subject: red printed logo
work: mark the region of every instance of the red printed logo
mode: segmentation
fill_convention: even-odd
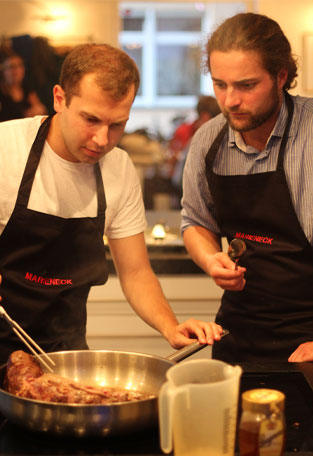
[[[27,272],[24,279],[34,282],[44,285],[53,285],[57,286],[64,285],[68,285],[68,284],[72,285],[72,279],[68,279],[50,278],[41,277],[41,276]]]
[[[237,232],[235,236],[237,238],[245,239],[256,242],[261,243],[268,244],[272,245],[273,238],[265,237],[257,235],[248,234]]]

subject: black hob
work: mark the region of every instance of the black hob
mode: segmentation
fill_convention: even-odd
[[[116,437],[94,438],[90,439],[82,438],[67,438],[41,433],[32,432],[11,423],[0,416],[0,454],[4,456],[38,456],[63,455],[98,456],[136,455],[153,456],[162,454],[159,445],[159,438],[158,429],[149,429],[135,433],[121,435]],[[261,365],[242,364],[243,371],[240,394],[247,389],[258,388],[274,388],[283,391],[286,396],[286,410],[287,436],[286,455],[296,454],[300,456],[313,455],[313,363],[303,363],[297,364],[286,363],[278,365],[265,364]],[[239,416],[241,411],[239,406]]]

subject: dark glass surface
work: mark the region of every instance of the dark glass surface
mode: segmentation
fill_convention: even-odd
[[[138,431],[131,434],[124,434],[116,437],[94,438],[63,438],[43,433],[37,433],[16,426],[0,416],[0,454],[4,456],[22,456],[30,455],[34,456],[63,455],[99,456],[104,455],[142,455],[149,456],[162,454],[159,445],[159,434],[157,428]],[[244,391],[255,388],[273,388],[285,392],[286,399],[287,445],[285,455],[297,454],[298,456],[313,454],[313,392],[311,387],[313,378],[309,379],[301,371],[283,372],[264,372],[244,372],[242,377],[240,394]],[[239,417],[241,412],[239,407]]]
[[[257,388],[267,388],[281,390],[286,395],[285,406],[285,414],[287,431],[286,436],[286,451],[291,452],[308,451],[313,450],[313,439],[312,435],[313,427],[313,392],[306,380],[302,372],[275,373],[271,372],[265,373],[245,373],[242,378],[241,385],[240,395],[247,390]],[[239,409],[239,417],[241,413],[241,403]]]
[[[31,432],[5,421],[0,428],[0,454],[4,456],[9,455],[17,455],[22,456],[27,455],[38,456],[63,455],[98,456],[103,455],[107,456],[116,455],[158,455],[162,454],[159,445],[159,438],[157,430],[150,430],[117,437],[95,438],[63,438],[41,433]]]

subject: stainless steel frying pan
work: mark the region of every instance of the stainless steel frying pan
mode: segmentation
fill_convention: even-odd
[[[32,430],[52,433],[58,435],[81,437],[114,435],[126,432],[130,432],[157,425],[158,412],[157,407],[157,398],[158,392],[165,379],[166,370],[177,362],[187,357],[206,346],[196,342],[165,358],[144,354],[120,351],[98,350],[69,351],[48,353],[57,365],[53,368],[55,373],[88,385],[104,385],[154,394],[156,397],[137,401],[116,403],[108,405],[89,405],[52,403],[17,397],[0,388],[0,412],[12,422]],[[5,366],[0,369],[0,374],[4,378]]]

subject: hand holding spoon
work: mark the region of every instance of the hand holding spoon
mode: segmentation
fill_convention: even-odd
[[[240,258],[246,250],[246,245],[241,239],[235,238],[230,242],[227,253],[231,260],[235,262],[235,270],[236,270],[238,266],[238,262]]]

